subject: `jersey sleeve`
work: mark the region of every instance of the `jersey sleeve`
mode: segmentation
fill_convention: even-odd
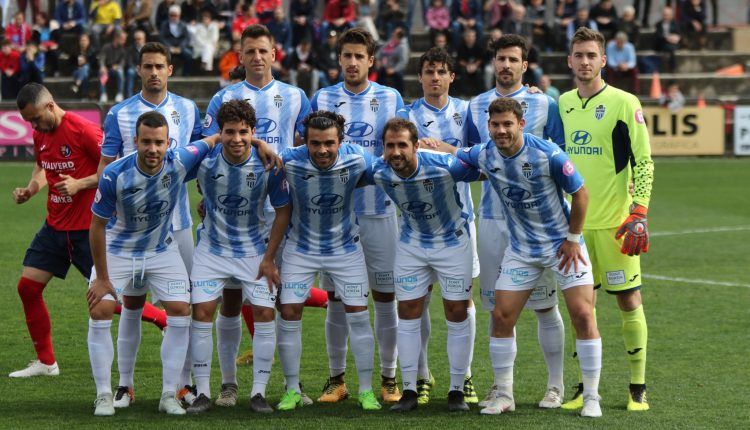
[[[551,178],[568,194],[572,194],[579,190],[584,184],[583,178],[577,170],[572,162],[564,151],[560,150],[555,150],[550,156],[549,166]]]
[[[403,100],[403,99],[400,93],[396,92],[396,112],[397,112],[405,107]]]
[[[101,155],[104,156],[113,158],[118,156],[122,149],[123,145],[122,137],[117,119],[116,113],[110,110],[105,119],[104,126],[104,141],[101,148]]]
[[[80,143],[85,152],[92,160],[96,160],[98,162],[102,154],[103,137],[103,133],[101,128],[95,124],[91,123],[87,123],[85,127],[80,134]]]
[[[194,114],[195,119],[193,124],[193,128],[191,131],[191,135],[190,142],[195,141],[201,139],[202,135],[202,125],[200,119],[200,112],[196,104],[193,102]]]
[[[304,92],[300,89],[300,110],[295,123],[295,129],[300,136],[304,135],[305,128],[303,124],[304,120],[311,112],[311,106],[310,102]]]
[[[405,119],[410,120],[409,109],[409,107],[408,106],[398,110],[396,113],[396,117],[402,118]]]
[[[198,140],[187,145],[173,150],[180,161],[188,172],[193,171],[201,162],[210,151],[208,144],[202,140]]]
[[[651,151],[648,130],[644,118],[640,103],[634,96],[625,104],[624,113],[628,129],[631,145],[632,156],[631,161],[633,172],[634,189],[633,202],[644,207],[648,207],[650,200],[653,182],[654,168],[654,164],[651,155]]]
[[[482,173],[476,168],[463,161],[457,157],[449,156],[448,165],[448,169],[455,182],[469,182],[478,180]]]
[[[310,102],[311,111],[315,112],[319,110],[318,105],[318,98],[321,92],[321,90],[317,90],[311,99]]]
[[[218,133],[219,129],[216,116],[217,118],[218,111],[221,105],[221,98],[218,94],[214,95],[209,103],[206,113],[203,120],[202,127],[202,136],[209,136]]]
[[[544,138],[551,140],[560,147],[564,149],[565,147],[565,138],[564,129],[560,114],[558,103],[554,101],[551,97],[547,96],[549,101],[548,108],[547,121],[544,128]]]
[[[363,174],[359,181],[358,185],[362,186],[369,185],[377,185],[374,179],[376,171],[383,167],[380,162],[381,159],[374,157],[370,154],[364,151],[365,170],[364,168]]]
[[[479,164],[479,156],[481,151],[483,147],[479,145],[475,145],[475,146],[463,148],[458,150],[455,156],[461,161],[470,167],[476,169],[480,169],[481,167]]]
[[[289,204],[289,192],[284,170],[278,170],[275,168],[269,172],[268,171],[269,176],[267,188],[270,202],[273,207],[278,208]]]
[[[471,108],[469,107],[466,120],[466,128],[467,146],[473,146],[481,144],[479,132],[473,118]]]
[[[116,176],[112,174],[111,169],[105,169],[99,181],[99,183],[92,206],[92,210],[93,214],[103,219],[110,219],[114,214],[116,210],[116,203],[117,199],[116,194]]]

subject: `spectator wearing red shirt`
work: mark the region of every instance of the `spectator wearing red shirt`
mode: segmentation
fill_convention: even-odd
[[[18,86],[17,77],[20,67],[20,53],[13,50],[10,41],[6,39],[0,42],[0,70],[2,74],[0,80],[0,94],[3,99],[7,100],[15,98],[18,91]]]
[[[232,23],[232,36],[233,40],[239,40],[244,29],[251,25],[258,24],[260,22],[253,7],[246,3],[244,3],[239,6],[239,12]]]
[[[331,0],[326,3],[323,15],[323,22],[321,26],[321,34],[327,34],[329,30],[335,30],[340,34],[349,28],[353,28],[356,23],[357,17],[357,11],[356,6],[352,0]]]
[[[274,10],[277,8],[282,8],[282,0],[255,0],[254,4],[255,6],[255,11],[258,18],[262,24],[267,24],[273,19],[274,15]]]
[[[26,318],[27,326],[38,357],[24,369],[11,373],[9,377],[53,376],[60,373],[53,351],[50,318],[42,294],[44,289],[53,276],[64,279],[72,263],[87,280],[93,266],[89,245],[88,230],[92,218],[91,209],[97,186],[97,170],[103,133],[100,127],[71,112],[66,112],[57,105],[48,90],[40,84],[28,84],[18,94],[17,105],[22,116],[34,130],[33,137],[36,162],[28,186],[13,190],[13,199],[18,205],[26,202],[48,184],[47,212],[46,221],[33,239],[24,257],[22,274],[18,284],[18,290]]]
[[[5,30],[5,38],[11,42],[11,45],[14,50],[20,52],[24,50],[27,42],[31,39],[32,33],[32,28],[25,20],[24,12],[17,12],[14,16],[13,22],[8,25]]]

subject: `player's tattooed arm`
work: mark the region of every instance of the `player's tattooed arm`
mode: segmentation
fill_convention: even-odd
[[[17,204],[21,204],[27,201],[44,187],[47,183],[44,169],[41,168],[38,164],[34,164],[34,166],[30,180],[27,186],[22,188],[20,187],[14,189],[12,193],[13,199]]]
[[[571,195],[572,199],[568,233],[569,237],[573,236],[578,238],[578,240],[565,240],[558,250],[557,256],[560,258],[559,268],[566,274],[572,268],[574,272],[579,272],[579,262],[585,266],[587,263],[580,245],[580,236],[584,223],[589,198],[587,189],[582,185],[576,192]]]
[[[275,208],[276,216],[272,225],[268,246],[259,267],[258,275],[256,281],[265,276],[268,283],[269,292],[273,293],[273,286],[275,285],[281,289],[280,275],[277,267],[275,263],[276,255],[290,222],[291,216],[291,203],[284,206]]]
[[[90,246],[96,272],[96,278],[92,280],[90,287],[87,291],[86,296],[90,311],[108,294],[116,298],[116,292],[109,278],[106,254],[106,239],[105,232],[106,226],[109,220],[93,215],[89,233]]]

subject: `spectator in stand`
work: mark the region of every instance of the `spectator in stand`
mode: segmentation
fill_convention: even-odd
[[[283,7],[277,7],[273,13],[273,18],[267,25],[268,28],[277,44],[280,44],[285,53],[291,53],[293,49],[292,40],[292,32],[290,24],[286,17]]]
[[[24,13],[19,11],[14,16],[13,22],[8,24],[8,25],[5,29],[5,39],[10,41],[12,49],[19,52],[24,51],[27,43],[31,40],[32,32],[31,26],[27,23],[26,24]]]
[[[394,88],[400,93],[404,93],[404,75],[409,59],[409,51],[408,40],[405,28],[399,27],[392,31],[391,36],[380,49],[377,54],[377,58],[379,66],[378,77],[378,83]]]
[[[219,24],[214,20],[210,10],[204,9],[201,13],[201,19],[199,23],[195,25],[193,32],[192,43],[193,54],[195,59],[200,59],[200,66],[203,71],[209,72],[213,70],[214,59],[218,48],[219,36]]]
[[[55,9],[54,16],[54,20],[57,21],[60,27],[60,31],[64,33],[71,33],[79,35],[85,30],[87,15],[83,3],[79,0],[65,0],[58,3]]]
[[[381,2],[378,10],[377,27],[380,31],[379,38],[382,34],[383,38],[389,39],[392,32],[396,27],[406,28],[408,2],[401,0],[386,0]]]
[[[634,46],[638,46],[640,39],[640,25],[637,23],[635,10],[633,6],[628,5],[623,8],[622,15],[619,20],[618,25],[618,31],[622,31],[628,35],[628,39]]]
[[[356,6],[352,0],[330,0],[326,2],[323,15],[323,21],[321,27],[321,31],[325,33],[329,30],[336,30],[339,34],[350,28],[353,28],[357,20],[357,10]]]
[[[337,32],[334,30],[329,30],[323,43],[319,47],[315,56],[316,62],[316,68],[320,71],[319,76],[319,86],[322,88],[338,83],[341,79],[340,67],[338,62],[337,39]]]
[[[502,28],[503,21],[510,18],[513,12],[514,4],[512,0],[487,0],[483,7],[485,19],[484,20],[487,28]],[[453,0],[457,2],[461,0]]]
[[[467,29],[474,29],[474,34],[475,44],[478,46],[484,28],[482,20],[482,6],[480,1],[476,0],[453,0],[451,8],[451,14],[452,20],[451,29],[453,36],[453,43],[456,47],[461,43],[465,42],[465,38],[458,37],[465,34]]]
[[[181,19],[181,10],[179,6],[173,5],[169,10],[169,20],[161,24],[159,35],[161,43],[167,46],[170,51],[172,58],[178,57],[183,61],[182,76],[189,76],[191,71],[193,55],[190,43],[190,35],[186,24]]]
[[[100,103],[108,103],[107,84],[110,80],[114,80],[116,91],[115,102],[118,103],[124,99],[124,94],[125,77],[124,72],[128,53],[125,45],[127,40],[127,34],[122,30],[116,30],[110,43],[105,44],[102,48],[99,54],[99,63]]]
[[[556,87],[552,85],[550,77],[547,75],[541,75],[539,82],[539,88],[547,95],[553,98],[557,102],[560,95],[560,91]]]
[[[119,3],[113,0],[97,0],[91,2],[91,8],[89,12],[91,23],[91,31],[97,46],[101,46],[101,43],[105,40],[110,40],[114,34],[115,30],[121,28],[121,23],[123,16]]]
[[[59,39],[60,35],[57,27],[57,23],[52,24],[49,18],[45,12],[39,12],[35,17],[35,23],[32,29],[32,36],[31,40],[38,46],[40,51],[45,54],[45,75],[50,76],[55,76],[58,74],[59,44]]]
[[[484,88],[491,88],[495,86],[496,76],[495,78],[494,60],[495,50],[493,46],[494,42],[502,36],[503,32],[497,28],[492,28],[490,32],[488,39],[485,45],[484,66]]]
[[[598,31],[598,27],[595,21],[590,19],[589,12],[587,8],[583,7],[578,10],[576,14],[575,19],[569,22],[567,28],[567,43],[569,44],[574,34],[577,29],[583,27],[587,27],[593,30]]]
[[[37,13],[41,11],[40,4],[40,0],[31,0],[31,6],[32,12],[31,16],[35,16]],[[27,8],[28,0],[17,0],[18,11],[26,13]]]
[[[210,13],[212,21],[216,19],[218,15],[218,10],[214,4],[209,1],[203,0],[187,0],[182,3],[181,8],[181,20],[187,24],[188,24],[189,28],[198,24],[201,20],[202,11],[207,11]]]
[[[373,0],[357,0],[357,6],[357,26],[365,29],[372,35],[375,42],[379,42],[380,39],[378,31],[373,18],[373,11],[372,6]]]
[[[676,71],[676,51],[681,47],[682,38],[679,25],[674,18],[674,12],[671,7],[667,6],[662,9],[662,19],[655,25],[654,50],[660,52],[667,53],[668,57],[667,71],[672,73]]]
[[[243,2],[244,3],[238,4],[239,11],[232,24],[232,38],[239,40],[244,29],[250,25],[259,24],[259,20],[256,15],[255,8],[251,4]]]
[[[447,35],[450,27],[450,11],[445,4],[445,0],[432,0],[430,6],[427,10],[425,16],[425,21],[426,25],[429,29],[430,39],[433,45],[434,45],[436,35],[439,33]]]
[[[705,49],[707,42],[706,30],[707,18],[706,9],[701,0],[685,0],[683,4],[681,11],[680,17],[688,49]]]
[[[313,32],[315,17],[316,0],[291,0],[290,5],[290,10],[289,15],[291,19],[292,33],[292,45],[296,46],[301,40],[306,39],[313,40],[314,33]]]
[[[319,73],[315,68],[316,63],[310,40],[303,39],[292,51],[285,59],[285,66],[289,73],[290,84],[303,89],[308,94],[314,94],[319,87]]]
[[[672,81],[667,84],[666,92],[662,94],[659,100],[659,104],[664,107],[668,108],[672,112],[676,112],[683,108],[685,104],[685,98],[681,91],[677,82],[676,81]]]
[[[546,20],[546,11],[545,0],[530,0],[526,11],[527,19],[532,24],[532,35],[531,42],[541,51],[547,52],[554,49],[554,43],[552,30]]]
[[[239,39],[233,40],[231,48],[222,55],[219,62],[220,80],[220,86],[223,87],[228,86],[230,82],[229,73],[235,68],[241,65],[240,58],[241,45]]]
[[[20,88],[18,85],[18,74],[20,67],[20,53],[14,50],[9,40],[3,39],[0,43],[0,69],[2,72],[0,87],[0,95],[2,99],[7,101],[15,99]]]
[[[606,50],[607,61],[606,72],[607,81],[616,87],[630,92],[637,95],[639,92],[639,87],[637,61],[635,47],[627,39],[627,35],[622,32],[618,32],[613,40],[607,43]]]
[[[471,97],[484,91],[483,79],[482,79],[485,51],[478,41],[477,32],[473,27],[466,27],[463,32],[462,38],[457,50],[456,55],[458,66],[458,70],[460,93],[465,96]]]
[[[523,83],[530,86],[538,86],[542,75],[543,75],[543,70],[540,64],[539,52],[536,47],[527,42],[528,51],[527,58],[528,66],[522,77]]]
[[[176,0],[162,0],[157,7],[155,18],[155,25],[156,29],[161,29],[162,24],[168,21],[169,15],[169,8],[176,4]]]
[[[125,12],[123,19],[123,28],[130,34],[137,30],[142,30],[148,33],[153,32],[153,27],[151,23],[152,5],[152,0],[128,0],[126,5]]]
[[[132,44],[127,49],[125,76],[125,97],[131,97],[134,93],[134,86],[137,76],[137,67],[139,63],[140,50],[146,44],[146,33],[142,30],[136,30],[132,36]]]
[[[633,4],[635,11],[636,17],[640,17],[642,21],[642,27],[649,27],[649,18],[651,7],[651,0],[634,0]],[[671,0],[667,0],[667,4],[671,4]],[[643,7],[641,10],[641,3],[643,3]]]
[[[600,2],[591,7],[589,14],[591,19],[597,23],[598,31],[602,33],[606,40],[610,40],[618,30],[618,19],[617,12],[611,0],[601,0]]]
[[[19,60],[18,87],[21,88],[28,83],[32,82],[42,84],[44,79],[45,59],[45,55],[33,41],[30,41],[27,45]]]
[[[91,70],[97,68],[98,62],[98,53],[94,47],[88,34],[84,33],[79,36],[77,49],[75,54],[70,57],[73,67],[73,76],[74,82],[71,88],[74,94],[80,95],[83,98],[88,97],[88,82]]]
[[[578,0],[556,0],[555,10],[554,12],[556,40],[557,44],[557,49],[563,51],[568,51],[567,34],[568,25],[575,20],[577,9],[578,11]]]
[[[516,34],[525,37],[529,42],[533,42],[533,27],[531,22],[526,19],[526,9],[522,4],[517,4],[513,6],[511,15],[503,20],[500,28],[501,28],[503,34]]]
[[[448,35],[444,33],[437,33],[434,38],[432,42],[432,46],[435,47],[446,50],[446,52],[452,53],[452,48],[450,44],[448,39]]]
[[[271,22],[274,18],[276,9],[282,8],[282,12],[283,10],[282,0],[254,0],[256,14],[262,24],[266,25]]]

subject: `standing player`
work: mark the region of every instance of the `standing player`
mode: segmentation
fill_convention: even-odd
[[[414,342],[420,335],[425,297],[430,293],[429,286],[436,280],[440,282],[447,327],[447,350],[450,367],[450,383],[448,397],[449,411],[469,411],[464,396],[465,378],[473,349],[474,338],[468,313],[472,284],[472,251],[468,221],[469,214],[460,199],[457,186],[459,181],[477,180],[481,174],[450,155],[419,150],[417,128],[410,120],[395,117],[384,125],[384,155],[373,162],[372,175],[365,176],[369,181],[383,188],[401,210],[400,238],[395,254],[394,278],[399,311],[398,336],[398,347],[404,391],[400,401],[390,409],[399,412],[414,410],[418,404],[417,381],[421,342]]]
[[[205,217],[198,229],[198,242],[191,277],[192,284],[191,299],[193,306],[191,337],[192,368],[198,394],[194,402],[187,408],[187,412],[206,412],[210,407],[210,377],[213,352],[213,320],[217,305],[224,289],[238,289],[245,301],[251,303],[254,316],[255,334],[253,338],[253,384],[250,406],[256,412],[272,412],[265,398],[265,389],[271,374],[271,367],[276,345],[274,310],[277,295],[275,285],[280,283],[274,260],[289,221],[291,209],[288,203],[288,193],[281,175],[265,171],[265,166],[252,149],[251,142],[256,123],[255,110],[244,100],[232,100],[222,105],[217,114],[221,145],[217,145],[200,164],[197,175],[204,196]],[[235,394],[219,398],[216,403],[223,406],[236,404],[237,383],[235,359],[240,340],[238,336],[233,347],[218,349],[222,375],[222,393]],[[242,301],[223,303],[219,319],[232,319],[238,322]],[[264,207],[267,196],[277,212],[269,240],[266,241]]]
[[[179,96],[168,91],[168,78],[172,75],[171,53],[165,45],[155,42],[148,42],[139,51],[139,62],[136,68],[142,83],[142,89],[139,93],[112,107],[107,115],[104,125],[105,139],[103,144],[99,173],[119,156],[124,156],[135,152],[136,122],[140,115],[146,112],[155,111],[160,113],[172,123],[168,130],[170,147],[174,148],[200,138],[200,115],[196,104],[191,100]],[[127,407],[135,399],[133,377],[141,330],[141,313],[162,313],[148,303],[142,310],[123,307],[118,332],[118,368],[120,378],[115,399],[115,407]],[[194,247],[193,243],[192,226],[187,188],[182,184],[178,204],[172,214],[173,239],[177,242],[179,252],[189,273],[191,267]],[[189,373],[183,379],[189,386]]]
[[[344,129],[344,143],[361,145],[370,155],[382,156],[382,132],[384,124],[403,107],[403,100],[395,89],[383,86],[368,80],[369,69],[373,65],[376,46],[370,33],[361,29],[351,29],[344,32],[337,42],[337,51],[345,82],[321,89],[313,97],[311,104],[314,111],[325,110],[340,114],[347,120]],[[395,379],[397,355],[396,351],[397,323],[393,275],[394,254],[398,233],[395,207],[382,189],[373,185],[355,191],[355,211],[358,219],[367,268],[369,281],[375,307],[375,331],[378,342],[381,366],[381,396],[385,402],[399,401],[400,395]],[[341,301],[329,300],[326,323],[326,337],[330,371],[330,376],[319,402],[336,402],[344,399],[349,395],[344,381],[348,335],[346,317]]]
[[[484,145],[490,138],[487,123],[489,118],[488,107],[492,101],[498,98],[512,98],[521,104],[525,122],[524,131],[541,138],[548,139],[561,146],[564,142],[563,129],[556,103],[549,96],[539,93],[531,93],[522,84],[522,77],[527,69],[528,46],[524,37],[508,33],[493,43],[496,87],[474,98],[469,104],[469,145]],[[538,322],[538,339],[547,365],[548,377],[546,393],[538,405],[543,408],[560,408],[563,394],[564,325],[557,306],[558,301],[554,277],[551,271],[546,270],[526,305],[527,309],[534,309]],[[480,284],[483,308],[490,312],[494,307],[494,289],[505,250],[509,243],[509,232],[504,213],[500,208],[502,204],[499,196],[489,184],[484,183],[479,212],[479,237]],[[484,400],[492,399],[494,386]]]
[[[411,120],[416,126],[421,143],[427,144],[442,141],[457,147],[467,146],[467,128],[468,102],[449,96],[450,86],[455,77],[454,62],[451,56],[442,48],[432,48],[420,57],[418,73],[424,96],[398,112],[398,116]],[[428,346],[431,327],[429,308],[431,294],[426,294],[424,301],[424,306],[421,319],[421,349],[420,353],[417,386],[419,404],[429,403],[430,393],[434,380],[428,366]],[[472,278],[479,276],[480,271],[477,250],[475,219],[470,184],[458,182],[457,186],[464,211],[468,214],[467,222],[472,252]],[[472,381],[470,368],[476,329],[476,309],[470,297],[468,312],[470,326],[472,335],[470,360],[463,391],[465,403],[477,403],[478,399]]]
[[[562,292],[576,333],[576,343],[584,382],[584,405],[580,415],[586,417],[601,417],[598,387],[601,366],[602,343],[593,314],[593,282],[588,255],[581,235],[588,198],[583,179],[565,153],[555,144],[522,132],[524,125],[522,106],[514,99],[502,98],[492,102],[488,108],[490,141],[483,145],[466,148],[457,154],[460,160],[487,173],[492,187],[501,197],[501,207],[506,216],[510,238],[510,244],[503,257],[501,274],[496,283],[490,351],[494,374],[494,396],[480,412],[484,414],[499,414],[515,410],[513,393],[513,368],[516,355],[515,324],[544,269],[552,269]],[[563,192],[572,195],[571,209],[563,198]],[[445,145],[450,152],[456,153],[456,148]]]
[[[31,362],[27,368],[11,373],[10,377],[54,376],[60,373],[54,354],[51,337],[51,322],[42,294],[44,289],[53,276],[64,279],[72,263],[84,277],[89,277],[93,265],[88,240],[88,233],[91,217],[89,208],[94,197],[96,184],[96,167],[99,161],[102,136],[100,127],[70,112],[65,112],[55,102],[50,92],[42,85],[32,83],[23,87],[19,93],[16,102],[22,117],[31,123],[36,161],[29,183],[26,187],[13,189],[13,199],[18,204],[25,203],[49,184],[46,220],[27,250],[24,258],[22,275],[18,283],[18,292],[23,305],[27,326],[38,358]]]
[[[345,120],[342,116],[326,111],[319,111],[310,114],[305,120],[305,146],[286,149],[282,154],[292,208],[291,228],[283,252],[283,264],[281,268],[282,289],[280,294],[281,316],[278,325],[278,350],[286,380],[287,391],[278,406],[278,410],[290,410],[303,405],[299,383],[300,359],[302,347],[301,319],[305,301],[317,273],[325,272],[332,281],[337,295],[343,303],[359,380],[358,400],[363,410],[377,410],[381,408],[371,388],[374,352],[374,340],[367,307],[369,291],[367,275],[355,212],[355,188],[371,164],[371,156],[357,145],[341,145]]]
[[[561,95],[559,108],[566,129],[566,150],[589,184],[591,203],[583,233],[591,252],[595,285],[616,296],[623,323],[622,329],[631,375],[627,410],[640,411],[649,410],[646,394],[645,375],[647,343],[647,326],[640,292],[641,286],[640,253],[648,251],[647,213],[652,187],[654,166],[650,154],[649,136],[638,97],[607,85],[599,73],[606,63],[604,52],[604,40],[601,34],[585,27],[576,32],[571,42],[568,64],[575,76],[577,88]],[[579,391],[564,407],[581,408],[580,384]],[[634,181],[634,193],[630,195],[627,187]]]

